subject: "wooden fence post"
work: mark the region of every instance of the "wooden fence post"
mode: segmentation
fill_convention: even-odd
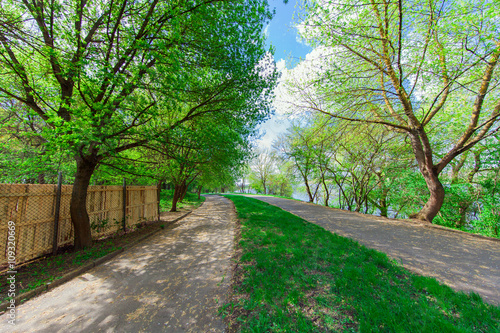
[[[59,227],[60,205],[61,201],[62,179],[62,172],[58,172],[58,181],[55,200],[56,200],[55,210],[54,217],[54,224],[53,241],[53,245],[52,254],[56,254],[58,247],[58,237]]]
[[[158,222],[160,222],[160,201],[161,193],[162,181],[159,181],[157,187],[157,214]]]
[[[126,180],[127,179],[123,178],[123,203],[122,207],[123,217],[123,231],[126,232],[126,207],[127,193],[126,184]]]

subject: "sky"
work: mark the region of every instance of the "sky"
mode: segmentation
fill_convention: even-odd
[[[268,46],[272,45],[275,49],[274,57],[279,69],[286,65],[289,70],[308,54],[312,51],[312,48],[299,41],[296,26],[298,20],[297,15],[300,10],[299,5],[300,1],[294,0],[289,0],[287,4],[283,4],[283,0],[269,0],[270,8],[275,8],[276,13],[269,25],[265,29]],[[273,142],[280,133],[284,132],[290,123],[285,115],[276,113],[269,120],[260,126],[260,132],[265,133],[257,142],[258,147],[261,149],[271,148]]]

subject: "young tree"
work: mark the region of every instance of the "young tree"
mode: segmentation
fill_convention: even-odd
[[[307,14],[301,26],[303,38],[318,47],[316,53],[320,55],[321,61],[314,70],[314,90],[308,83],[289,88],[301,97],[296,106],[353,122],[378,124],[407,135],[420,171],[425,180],[430,196],[415,218],[431,222],[442,206],[445,194],[439,176],[454,158],[472,148],[479,142],[497,132],[500,113],[498,62],[500,51],[498,11],[497,4],[490,1],[476,1],[472,6],[469,2],[436,0],[428,1],[341,1],[313,0],[306,3]],[[455,136],[444,138],[442,147],[433,145],[442,131],[443,126],[455,128]]]

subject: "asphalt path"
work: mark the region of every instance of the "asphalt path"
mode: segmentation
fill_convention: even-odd
[[[251,195],[250,197],[272,204],[339,235],[353,239],[368,247],[384,252],[408,269],[422,275],[435,277],[442,282],[457,290],[468,292],[472,291],[482,296],[484,301],[500,306],[500,241],[475,237],[466,233],[455,232],[441,228],[435,228],[407,221],[390,219],[335,209],[299,201],[272,197]]]
[[[233,203],[223,197],[208,196],[203,205],[171,228],[158,233],[107,262],[68,282],[17,307],[17,323],[14,327],[8,324],[6,314],[0,316],[0,332],[208,332],[222,332],[226,328],[218,312],[218,306],[225,301],[231,277],[231,257],[234,252],[234,241],[236,217]]]

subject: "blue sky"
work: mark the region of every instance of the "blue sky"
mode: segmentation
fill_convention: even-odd
[[[268,36],[267,40],[268,46],[272,44],[275,49],[274,58],[277,64],[281,60],[285,60],[288,68],[292,67],[298,62],[300,58],[304,58],[312,49],[308,46],[298,41],[298,35],[295,26],[297,22],[297,14],[300,10],[299,5],[300,1],[294,0],[289,0],[287,4],[283,4],[283,0],[269,0],[270,7],[276,9],[276,13],[266,30]],[[284,132],[289,125],[289,122],[285,116],[276,114],[260,127],[260,131],[266,134],[256,142],[259,148],[270,148],[273,142],[280,133]]]
[[[271,8],[276,8],[276,14],[267,29],[268,35],[268,43],[270,42],[275,48],[275,60],[288,59],[294,61],[298,61],[299,58],[305,58],[306,54],[312,51],[310,47],[297,41],[297,30],[295,26],[297,19],[297,15],[294,16],[294,12],[298,13],[300,10],[296,0],[291,0],[285,5],[282,0],[271,0],[270,3]]]

